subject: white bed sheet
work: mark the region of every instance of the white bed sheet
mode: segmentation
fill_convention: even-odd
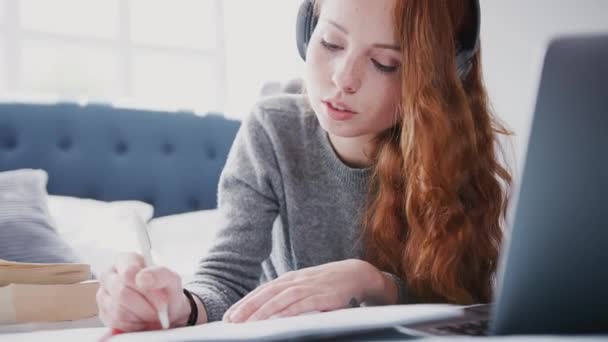
[[[151,220],[148,226],[152,247],[153,254],[156,263],[168,267],[176,272],[186,278],[193,274],[199,262],[213,244],[215,236],[221,224],[221,218],[216,208],[212,210],[205,210],[161,217]]]

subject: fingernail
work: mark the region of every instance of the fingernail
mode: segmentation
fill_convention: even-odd
[[[241,318],[241,313],[239,312],[233,312],[229,317],[230,321],[233,322],[237,323],[240,322]]]
[[[153,288],[156,282],[155,276],[152,274],[148,272],[144,272],[137,277],[139,287],[149,288]]]
[[[143,276],[143,280],[147,283],[151,284],[155,281],[155,277],[150,273],[145,273],[141,276]]]

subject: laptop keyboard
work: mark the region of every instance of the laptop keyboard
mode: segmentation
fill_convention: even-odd
[[[489,320],[485,319],[480,320],[470,321],[465,322],[448,324],[446,325],[432,327],[436,331],[441,335],[454,334],[476,336],[487,336],[489,328]]]

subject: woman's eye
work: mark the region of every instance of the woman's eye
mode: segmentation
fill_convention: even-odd
[[[400,67],[398,66],[390,66],[382,64],[373,59],[371,60],[374,65],[376,69],[382,73],[394,73]],[[321,39],[321,43],[323,47],[330,51],[335,51],[344,49],[341,46],[330,43],[323,39]]]
[[[400,67],[396,66],[390,66],[384,65],[372,59],[372,61],[375,66],[380,72],[387,73],[392,73],[396,71]]]
[[[322,39],[321,42],[322,45],[327,49],[331,51],[340,50],[341,48],[340,46],[333,44],[330,43]]]

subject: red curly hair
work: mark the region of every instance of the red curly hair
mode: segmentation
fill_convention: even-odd
[[[409,293],[419,302],[443,302],[463,304],[491,301],[494,278],[502,235],[501,225],[505,220],[511,180],[510,172],[501,165],[497,155],[498,135],[512,135],[492,114],[482,77],[480,51],[475,56],[470,72],[463,81],[457,75],[455,57],[455,37],[470,21],[469,0],[451,1],[397,0],[394,15],[396,36],[403,42],[402,92],[397,111],[400,117],[397,125],[377,136],[372,157],[374,163],[363,226],[367,260],[380,269],[399,275],[407,283]]]

